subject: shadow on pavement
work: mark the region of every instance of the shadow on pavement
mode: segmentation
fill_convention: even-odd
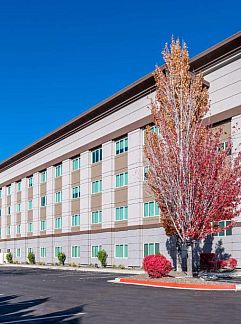
[[[69,323],[74,324],[81,323],[81,314],[74,316],[74,314],[83,313],[83,306],[75,307],[60,311],[50,313],[42,315],[34,315],[34,312],[38,306],[47,302],[48,302],[49,298],[34,299],[34,300],[19,301],[15,300],[20,296],[12,295],[7,296],[0,296],[0,323],[4,324],[5,323],[36,323]]]

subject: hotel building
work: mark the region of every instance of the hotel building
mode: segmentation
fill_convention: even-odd
[[[145,127],[153,122],[148,106],[151,98],[155,97],[155,84],[152,72],[42,138],[4,161],[0,165],[0,245],[1,253],[12,251],[14,260],[26,263],[28,251],[33,251],[37,262],[56,263],[58,252],[63,251],[67,257],[66,262],[86,265],[97,263],[96,254],[101,247],[108,252],[107,264],[111,265],[140,266],[145,255],[161,252],[170,258],[170,243],[160,225],[158,208],[145,183],[145,160],[143,152]],[[225,130],[226,134],[222,140],[225,146],[225,136],[233,136],[234,145],[238,150],[241,141],[241,31],[191,59],[191,70],[197,72],[202,71],[209,87],[211,105],[209,121],[215,126],[220,124]],[[229,253],[241,263],[241,216],[232,230],[220,233],[212,238],[212,249],[221,240],[224,253]],[[240,131],[232,135],[232,126],[238,124]]]

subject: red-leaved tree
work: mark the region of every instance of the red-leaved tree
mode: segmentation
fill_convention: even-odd
[[[188,274],[192,276],[192,256],[193,242],[201,240],[211,234],[222,231],[233,226],[235,218],[239,213],[241,187],[240,183],[241,175],[241,169],[240,165],[241,155],[234,153],[232,159],[229,155],[232,145],[230,138],[226,149],[220,149],[222,130],[218,129],[214,131],[210,126],[204,126],[203,119],[209,109],[208,89],[204,85],[204,80],[201,74],[189,73],[189,56],[185,43],[182,47],[179,41],[172,40],[170,49],[166,46],[163,52],[165,63],[165,69],[158,67],[155,72],[156,88],[156,96],[151,105],[151,110],[158,132],[154,132],[148,127],[146,134],[146,141],[144,150],[150,166],[147,179],[148,184],[154,194],[156,200],[159,204],[162,222],[171,224],[173,229],[188,250]],[[232,220],[226,229],[222,227],[217,223],[223,220]]]

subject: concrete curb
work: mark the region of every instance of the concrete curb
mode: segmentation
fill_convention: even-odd
[[[241,285],[239,284],[233,284],[229,283],[225,284],[207,284],[192,284],[188,283],[166,282],[161,282],[146,280],[142,280],[126,278],[117,278],[111,282],[118,283],[127,284],[138,285],[155,287],[164,288],[183,289],[198,290],[208,291],[212,290],[225,291],[241,291]]]
[[[42,269],[56,270],[71,271],[90,272],[108,273],[112,273],[121,274],[121,273],[126,274],[144,274],[144,271],[142,270],[121,269],[103,268],[91,268],[73,267],[65,266],[67,267],[59,266],[45,266],[37,265],[17,264],[10,264],[6,264],[0,265],[0,269],[2,267],[14,267],[23,268]]]

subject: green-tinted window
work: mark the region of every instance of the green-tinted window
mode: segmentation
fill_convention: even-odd
[[[70,224],[74,227],[75,226],[80,226],[80,215],[78,214],[74,214],[76,215],[72,215],[72,224]]]
[[[17,213],[21,212],[21,205],[22,204],[18,203],[16,205],[16,211]]]
[[[40,223],[40,231],[45,231],[47,228],[47,224],[46,220],[41,220]]]
[[[16,234],[21,234],[21,224],[17,224],[16,227]]]
[[[28,185],[29,189],[31,187],[33,187],[33,176],[30,176],[28,179]]]
[[[2,188],[0,188],[0,200],[2,197]]]
[[[45,207],[47,204],[47,196],[42,196],[40,199],[40,203],[41,207]]]
[[[116,245],[115,250],[115,257],[118,258],[128,258],[128,246],[126,243],[125,245],[121,244],[120,245]]]
[[[74,171],[80,169],[80,157],[76,157],[72,159],[72,170]]]
[[[56,248],[55,246],[55,257],[57,258],[59,253],[62,253],[62,247],[57,246]]]
[[[80,186],[75,186],[77,187],[73,187],[72,190],[72,199],[76,199],[80,197]]]
[[[127,220],[128,218],[128,206],[120,206],[122,207],[117,207],[116,210],[116,221]]]
[[[16,248],[16,257],[21,257],[21,248]]]
[[[155,254],[159,254],[160,252],[159,243],[145,243],[144,246],[144,256],[152,255]]]
[[[60,165],[55,166],[55,177],[59,177],[62,176],[62,164],[58,164]]]
[[[92,246],[91,252],[92,250],[91,254],[92,259],[93,258],[97,257],[98,252],[102,249],[101,245],[94,245],[96,246]]]
[[[55,203],[61,203],[62,201],[62,191],[58,191],[60,192],[56,192],[55,195]]]
[[[99,180],[92,182],[92,194],[98,193],[102,192],[102,180]]]
[[[145,202],[144,205],[144,217],[149,217],[158,216],[160,215],[160,211],[159,207],[157,203],[153,201],[149,202]]]
[[[59,217],[55,218],[55,229],[61,229],[62,227],[62,217]]]
[[[46,252],[47,252],[45,247],[40,247],[40,256],[41,258],[45,258],[46,256]]]
[[[92,151],[92,163],[96,163],[100,161],[102,161],[102,148],[100,148],[102,147],[98,148]]]
[[[128,151],[128,137],[127,137],[117,140],[115,144],[116,144],[116,153],[117,155],[125,152]]]
[[[71,257],[74,258],[79,258],[80,256],[80,246],[72,246],[71,251]]]
[[[22,184],[20,180],[18,183],[17,181],[17,191],[20,192],[21,192],[22,188]]]
[[[232,228],[225,230],[221,232],[214,234],[214,236],[218,236],[220,237],[227,236],[231,236],[232,234]],[[225,227],[229,225],[232,222],[230,221],[221,221],[220,223],[219,221],[219,226],[221,227]]]
[[[97,224],[102,223],[102,211],[96,211],[92,212],[92,224]]]
[[[28,224],[28,232],[31,233],[33,232],[33,224],[34,223],[30,222]]]
[[[6,235],[9,236],[10,236],[11,233],[10,226],[9,224],[6,228]]]
[[[28,200],[28,210],[32,210],[33,208],[33,201],[32,200]]]
[[[122,187],[128,185],[128,172],[124,172],[126,173],[121,173],[116,175],[116,179],[115,184],[116,188]]]
[[[8,186],[7,187],[7,195],[11,195],[11,185],[10,185]]]
[[[43,170],[45,171],[40,172],[40,181],[41,183],[45,183],[47,180],[47,170]]]

